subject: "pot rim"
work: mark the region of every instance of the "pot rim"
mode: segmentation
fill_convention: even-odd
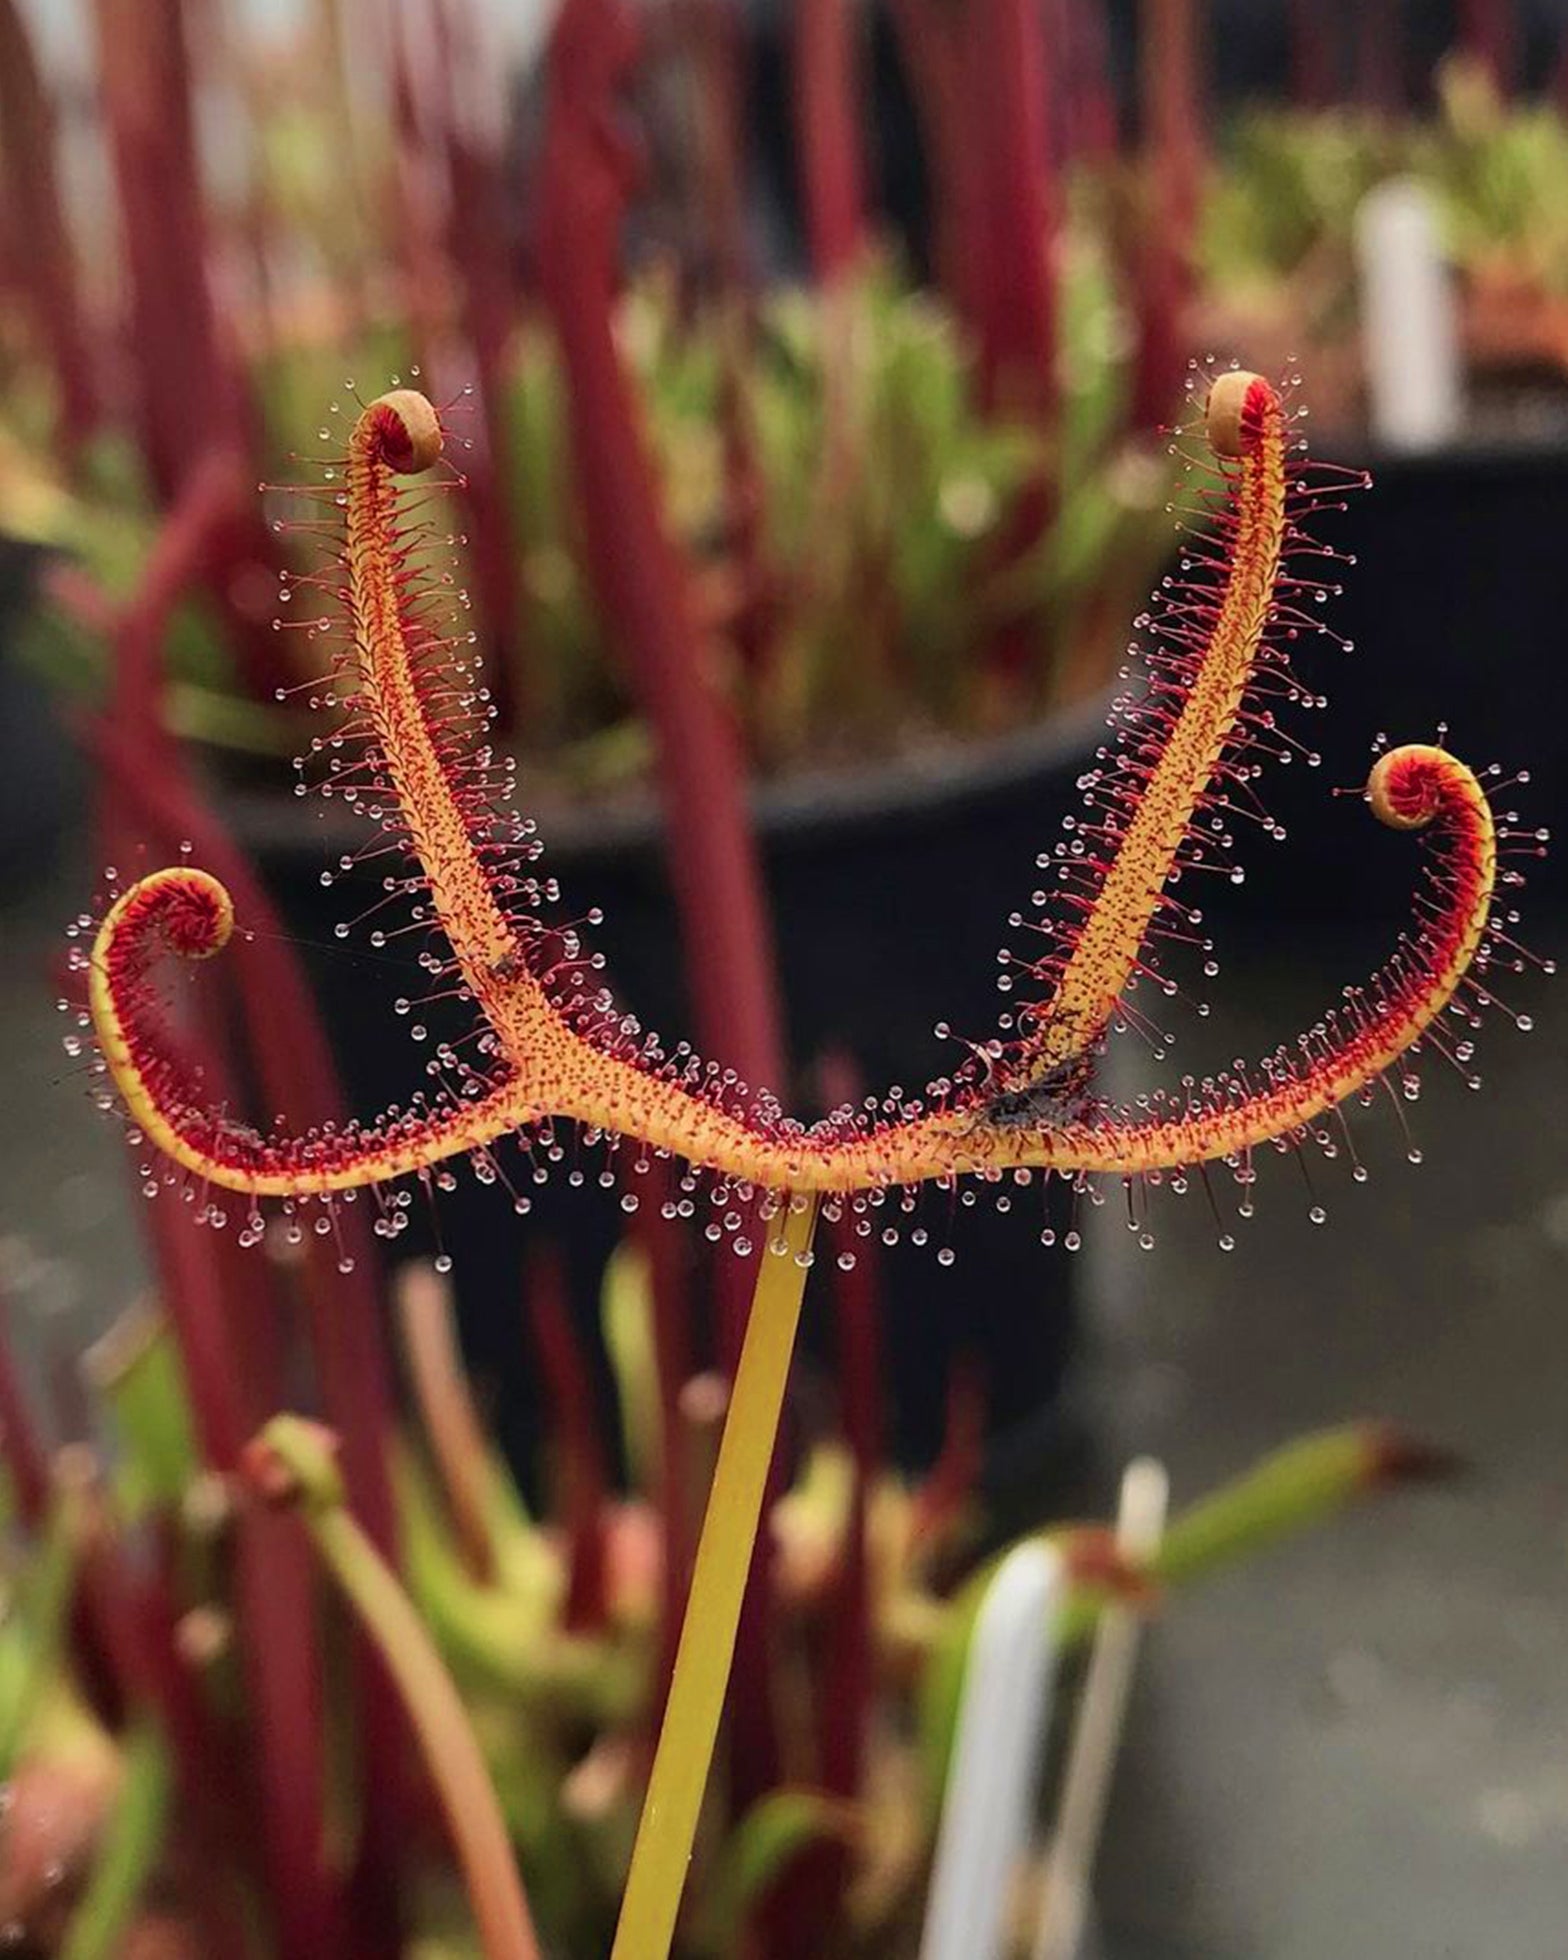
[[[747,801],[758,836],[775,846],[809,845],[827,836],[933,824],[969,808],[1004,798],[1044,776],[1080,770],[1106,733],[1108,697],[1100,696],[1005,734],[978,741],[945,743],[917,756],[840,768],[809,768],[751,787]],[[251,788],[229,788],[220,801],[241,839],[258,851],[289,851],[362,839],[371,826],[338,802]],[[560,804],[535,813],[547,858],[582,858],[608,853],[652,853],[662,848],[666,821],[655,791],[641,789],[597,810],[589,802]]]

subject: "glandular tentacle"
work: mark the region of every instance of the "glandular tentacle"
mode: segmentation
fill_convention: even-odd
[[[201,960],[221,951],[231,936],[234,917],[227,892],[220,882],[194,867],[178,865],[143,877],[116,900],[98,930],[89,965],[90,1002],[100,1048],[132,1119],[161,1151],[197,1179],[253,1196],[302,1197],[373,1186],[473,1149],[536,1120],[509,1073],[469,1098],[448,1098],[364,1125],[324,1128],[300,1135],[269,1136],[204,1103],[201,1086],[155,996],[155,970],[162,955]]]
[[[1220,375],[1210,390],[1204,419],[1208,444],[1225,472],[1225,499],[1214,520],[1215,547],[1193,544],[1151,619],[1156,637],[1146,656],[1149,683],[1139,699],[1120,705],[1121,741],[1087,787],[1099,820],[1075,826],[1075,841],[1088,849],[1065,860],[1076,903],[1055,932],[1053,949],[1030,969],[1041,996],[1023,1011],[1023,1035],[998,1072],[998,1086],[1015,1091],[1051,1077],[1100,1046],[1140,958],[1172,873],[1191,841],[1195,812],[1225,800],[1217,789],[1259,674],[1292,527],[1289,417],[1276,390],[1261,376],[1238,370]]]
[[[94,1009],[106,1057],[135,1117],[168,1154],[213,1182],[257,1195],[323,1193],[394,1177],[476,1148],[541,1117],[555,1116],[634,1138],[730,1179],[764,1188],[844,1192],[1025,1168],[1135,1174],[1228,1158],[1299,1130],[1379,1078],[1423,1034],[1454,997],[1486,933],[1495,888],[1497,848],[1491,809],[1474,773],[1440,748],[1414,744],[1385,754],[1372,773],[1367,798],[1379,819],[1401,828],[1433,828],[1437,853],[1418,923],[1376,983],[1263,1068],[1264,1088],[1224,1079],[1184,1105],[1130,1117],[1102,1112],[1052,1125],[998,1121],[983,1098],[880,1126],[764,1124],[576,1030],[551,1006],[538,1038],[550,1060],[531,1070],[527,1094],[515,1074],[475,1099],[372,1129],[273,1142],[197,1110],[144,1009],[151,950],[158,942],[192,958],[217,950],[229,933],[228,900],[220,884],[196,870],[171,870],[142,881],[119,901],[100,930],[93,971]]]
[[[1379,978],[1260,1068],[1120,1112],[1097,1103],[1087,1068],[1167,906],[1171,872],[1201,856],[1191,825],[1205,798],[1237,803],[1251,792],[1239,755],[1272,723],[1271,693],[1297,691],[1269,634],[1291,613],[1282,568],[1293,525],[1290,419],[1270,384],[1240,372],[1221,377],[1209,396],[1208,437],[1228,472],[1226,502],[1210,546],[1212,582],[1186,584],[1171,601],[1144,702],[1124,718],[1122,752],[1088,781],[1107,820],[1080,826],[1062,892],[1072,928],[1034,972],[1043,989],[1009,1042],[926,1093],[807,1127],[692,1056],[669,1058],[609,1001],[575,929],[545,922],[529,827],[501,823],[482,701],[458,641],[441,632],[419,569],[420,525],[411,519],[401,478],[437,461],[441,422],[423,397],[401,389],[365,409],[348,441],[340,570],[350,633],[340,664],[371,803],[416,858],[412,877],[386,881],[391,896],[415,886],[424,901],[414,929],[445,933],[455,985],[481,1016],[487,1070],[457,1071],[458,1091],[369,1125],[271,1137],[208,1108],[154,993],[154,969],[165,952],[198,959],[221,949],[234,925],[223,886],[189,865],[152,874],[118,898],[101,925],[91,957],[91,1004],[102,1053],[135,1122],[191,1176],[256,1196],[321,1197],[422,1172],[466,1152],[485,1165],[496,1140],[561,1119],[680,1158],[742,1191],[864,1192],[1037,1170],[1132,1177],[1246,1154],[1267,1141],[1293,1138],[1389,1069],[1455,997],[1488,932],[1497,873],[1497,830],[1477,777],[1442,749],[1414,745],[1382,757],[1367,788],[1373,813],[1394,827],[1425,830],[1434,848],[1412,927]]]

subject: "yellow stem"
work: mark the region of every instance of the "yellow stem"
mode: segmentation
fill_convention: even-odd
[[[482,1584],[493,1583],[497,1564],[491,1526],[491,1463],[480,1417],[475,1407],[460,1351],[450,1286],[430,1263],[412,1260],[400,1268],[392,1284],[409,1376],[434,1464],[444,1490],[462,1557],[470,1576]]]
[[[816,1199],[796,1196],[778,1222],[770,1224],[701,1535],[675,1666],[613,1948],[611,1960],[666,1960],[671,1945],[725,1696],[745,1587],[755,1542],[799,1318],[816,1215]]]
[[[510,1841],[493,1785],[458,1693],[425,1628],[388,1566],[344,1505],[335,1466],[315,1426],[284,1414],[271,1420],[258,1439],[289,1480],[277,1488],[298,1502],[307,1530],[325,1567],[347,1598],[394,1679],[414,1727],[443,1808],[465,1880],[486,1960],[541,1960]]]

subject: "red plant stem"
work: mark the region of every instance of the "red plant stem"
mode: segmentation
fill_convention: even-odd
[[[169,618],[185,589],[202,577],[233,507],[233,464],[210,455],[188,476],[141,584],[117,625],[113,716],[89,738],[112,776],[104,822],[116,844],[149,828],[169,855],[186,842],[224,870],[250,933],[233,970],[261,1092],[267,1104],[310,1123],[342,1114],[333,1061],[304,974],[269,899],[246,859],[193,788],[160,716],[161,653]],[[304,1256],[305,1293],[324,1405],[342,1435],[344,1474],[369,1534],[388,1556],[395,1556],[395,1522],[385,1452],[392,1425],[391,1373],[380,1334],[372,1237],[362,1212],[343,1208],[334,1235],[353,1269],[340,1273],[338,1248],[312,1235]],[[295,1869],[304,1844],[314,1861],[320,1840],[319,1724],[303,1741],[273,1742],[281,1705],[298,1705],[314,1666],[302,1589],[308,1590],[308,1559],[297,1549],[241,1558],[248,1607],[261,1615],[260,1630],[246,1625],[253,1705],[259,1714],[264,1789],[290,1815],[270,1815],[275,1876],[287,1891],[315,1891],[299,1904],[300,1930],[321,1930],[342,1915],[327,1891]],[[254,1330],[272,1322],[276,1312],[260,1264],[229,1238],[218,1251],[178,1218],[171,1233],[158,1218],[166,1274],[179,1273],[169,1305],[180,1318],[197,1408],[206,1412],[208,1454],[223,1467],[232,1463],[269,1403],[239,1403],[240,1384],[258,1380]],[[384,1858],[396,1840],[406,1758],[403,1717],[385,1672],[364,1649],[363,1718],[365,1733],[367,1858]],[[232,1313],[253,1351],[242,1355],[224,1326]],[[274,1589],[294,1616],[281,1625],[269,1615]],[[292,1557],[295,1573],[271,1570]]]
[[[240,1512],[234,1569],[235,1617],[247,1709],[244,1778],[257,1786],[262,1859],[283,1952],[336,1952],[350,1936],[343,1890],[323,1868],[325,1771],[323,1685],[315,1648],[316,1610],[308,1552],[270,1516],[247,1507]],[[150,1207],[162,1299],[178,1334],[202,1457],[220,1473],[234,1474],[246,1440],[282,1390],[274,1354],[271,1377],[255,1372],[254,1328],[276,1323],[276,1307],[260,1255],[239,1247],[232,1233],[200,1232],[166,1194]],[[236,1334],[241,1328],[251,1335],[247,1357]],[[211,1081],[214,1063],[210,1052],[203,1062]]]
[[[161,715],[162,649],[170,617],[183,592],[202,578],[239,491],[232,460],[209,453],[193,471],[157,541],[136,596],[122,614],[115,632],[114,690],[109,717],[88,739],[113,776],[127,831],[150,826],[168,852],[189,843],[204,861],[220,865],[249,933],[234,971],[266,1104],[309,1123],[338,1119],[344,1110],[332,1058],[304,975],[278,915],[245,856],[193,788]],[[314,1330],[326,1409],[343,1442],[344,1470],[353,1501],[379,1550],[393,1549],[395,1524],[384,1450],[392,1428],[392,1379],[379,1328],[371,1235],[358,1211],[344,1210],[338,1228],[354,1269],[334,1276],[330,1299],[315,1292]],[[313,1268],[328,1254],[317,1245],[310,1254]]]
[[[874,1475],[881,1458],[883,1427],[880,1248],[874,1236],[862,1238],[853,1231],[854,1213],[841,1207],[837,1218],[824,1221],[830,1249],[834,1252],[833,1291],[840,1372],[841,1424],[858,1469],[867,1479]],[[864,1085],[854,1058],[839,1050],[824,1057],[820,1070],[822,1101],[831,1109],[859,1103]],[[837,1262],[845,1257],[854,1261],[848,1267]]]
[[[444,250],[460,276],[465,335],[477,373],[482,435],[464,466],[473,534],[474,570],[486,627],[487,675],[501,735],[532,728],[536,704],[529,698],[521,645],[523,590],[510,490],[509,367],[515,312],[510,262],[512,241],[501,156],[479,129],[479,62],[471,19],[465,10],[441,9],[435,21],[446,85],[442,102],[449,195]]]
[[[921,120],[933,209],[933,254],[939,282],[958,314],[976,331],[981,311],[979,269],[983,257],[984,187],[980,155],[967,140],[960,16],[935,0],[890,0],[890,9]]]
[[[1140,16],[1139,86],[1146,210],[1136,306],[1137,332],[1132,411],[1135,426],[1152,430],[1168,420],[1176,406],[1186,355],[1181,321],[1190,289],[1192,240],[1198,214],[1204,147],[1199,117],[1198,50],[1192,0],[1145,0]]]
[[[1058,216],[1044,22],[1037,0],[973,0],[962,9],[947,9],[936,0],[895,0],[895,16],[921,108],[934,187],[938,266],[945,286],[976,340],[982,405],[991,412],[1025,416],[1049,428],[1056,416],[1056,285],[1051,236]],[[1026,487],[997,553],[1004,563],[1028,549],[1051,519],[1052,489],[1042,475]],[[1028,656],[1028,638],[1017,621],[1003,621],[986,652],[1003,676],[1021,669]]]
[[[98,421],[98,404],[87,318],[78,288],[77,271],[56,171],[54,113],[16,0],[0,0],[0,143],[5,189],[4,228],[8,260],[20,269],[40,349],[54,371],[63,444],[69,455],[92,433]]]
[[[235,1568],[236,1616],[249,1719],[247,1776],[257,1787],[261,1851],[285,1953],[337,1953],[348,1934],[340,1891],[322,1868],[324,1764],[321,1684],[312,1643],[315,1623],[308,1554],[269,1517],[245,1514],[241,1521]],[[262,1261],[239,1246],[233,1235],[199,1230],[168,1194],[160,1194],[148,1211],[162,1299],[179,1339],[199,1445],[208,1464],[228,1474],[278,1386],[255,1368],[255,1329],[276,1324]],[[123,796],[112,780],[106,798],[106,823],[122,840],[129,826],[113,812]],[[215,1054],[209,1050],[202,1063],[216,1094],[223,1088]],[[235,1329],[245,1329],[252,1353],[241,1353]]]
[[[272,1108],[299,1112],[304,1121],[326,1121],[341,1109],[333,1060],[297,957],[262,885],[221,824],[174,769],[150,770],[145,752],[101,728],[93,742],[139,820],[157,830],[167,851],[188,840],[204,863],[218,864],[253,937],[239,947],[233,973],[262,1095]],[[380,1333],[375,1254],[369,1225],[361,1209],[340,1208],[330,1239],[310,1234],[302,1251],[302,1285],[323,1404],[341,1433],[343,1471],[367,1532],[390,1563],[396,1559],[396,1528],[386,1454],[393,1423],[390,1368]],[[386,1671],[367,1643],[357,1640],[365,1762],[365,1909],[376,1913],[387,1905],[371,1881],[373,1866],[389,1871],[407,1785],[406,1724]],[[235,1257],[231,1288],[260,1271],[257,1261],[231,1239],[225,1242]],[[232,1371],[233,1361],[214,1365],[214,1376]],[[258,1314],[241,1314],[241,1325],[257,1325]],[[191,1238],[188,1218],[174,1222]],[[339,1269],[340,1256],[352,1262],[347,1273]],[[255,1425],[243,1426],[235,1448]]]
[[[856,264],[862,248],[864,192],[860,144],[860,103],[856,88],[854,27],[847,0],[795,0],[793,101],[802,198],[811,268],[820,285],[835,282]]]
[[[102,84],[129,281],[130,326],[143,446],[160,493],[170,497],[184,475],[221,432],[234,429],[235,395],[220,352],[217,322],[207,275],[206,222],[202,207],[190,94],[190,76],[181,0],[95,0]]]
[[[394,212],[391,233],[394,254],[401,272],[401,305],[418,359],[429,376],[440,373],[450,324],[443,298],[450,284],[441,235],[440,196],[435,160],[440,145],[431,143],[423,124],[429,65],[425,51],[412,46],[416,9],[403,6],[390,33],[392,52],[393,163],[391,184]]]
[[[1163,200],[1157,192],[1151,198],[1147,232],[1137,250],[1136,333],[1130,422],[1135,430],[1152,431],[1167,425],[1179,405],[1181,380],[1188,354],[1180,322],[1190,287],[1190,272],[1182,249],[1166,227],[1166,220],[1159,208]]]
[[[229,1244],[194,1229],[183,1208],[161,1193],[146,1213],[162,1301],[177,1334],[199,1443],[206,1462],[223,1471],[231,1468],[250,1426],[270,1405],[273,1384],[255,1374],[259,1334],[265,1331],[274,1353],[269,1374],[281,1374],[276,1359],[277,1315],[261,1265],[254,1259],[235,1260]],[[205,1077],[220,1092],[223,1080],[210,1050],[201,1058]],[[235,1329],[244,1327],[249,1356],[238,1351]]]
[[[683,77],[689,143],[694,155],[697,215],[689,253],[698,302],[706,298],[714,315],[719,366],[717,420],[721,431],[724,480],[722,530],[724,554],[732,570],[735,597],[726,606],[727,635],[753,683],[767,670],[776,637],[775,583],[767,561],[762,483],[747,387],[756,332],[755,285],[744,205],[746,161],[742,128],[745,106],[747,50],[741,9],[736,0],[669,0],[658,51]]]
[[[242,301],[246,365],[261,366],[275,358],[285,338],[280,326],[274,254],[284,228],[268,153],[266,81],[246,56],[244,29],[235,8],[193,6],[188,15],[190,84],[197,100],[223,100],[227,123],[235,130],[236,170],[243,175],[243,191],[234,196],[232,211],[216,240],[216,262],[230,279],[248,278]],[[341,130],[334,135],[340,147],[345,142]],[[345,215],[341,222],[346,233],[350,221]]]
[[[841,1401],[840,1418],[854,1464],[842,1559],[835,1574],[822,1635],[822,1689],[816,1711],[820,1784],[827,1792],[852,1802],[861,1795],[873,1692],[872,1609],[867,1534],[868,1499],[881,1457],[882,1415],[878,1247],[854,1234],[851,1213],[845,1212],[825,1225],[829,1251],[854,1258],[848,1269],[835,1261],[832,1276]],[[772,1903],[766,1921],[784,1951],[808,1951],[825,1942],[838,1917],[851,1866],[846,1845],[828,1843],[806,1855]],[[859,1100],[861,1083],[848,1056],[827,1057],[822,1068],[823,1101],[832,1107]]]
[[[284,1952],[337,1952],[333,1942],[347,1938],[341,1893],[322,1868],[324,1763],[321,1682],[312,1645],[315,1619],[308,1558],[273,1518],[244,1513],[240,1521],[234,1578],[236,1622],[248,1713],[246,1777],[257,1785],[261,1851]],[[230,1335],[236,1317],[271,1313],[263,1266],[229,1236],[199,1231],[166,1194],[150,1211],[162,1297],[179,1339],[200,1447],[208,1464],[232,1474],[256,1413],[269,1399],[248,1373]]]
[[[1515,12],[1509,0],[1464,0],[1461,16],[1460,44],[1464,52],[1481,66],[1501,96],[1506,99],[1512,91],[1515,76],[1518,38]]]
[[[344,1107],[332,1058],[306,979],[276,911],[243,853],[192,788],[159,713],[162,680],[160,655],[170,616],[183,591],[204,574],[213,538],[226,520],[236,488],[230,463],[210,455],[191,476],[155,548],[137,595],[124,612],[116,633],[115,688],[110,720],[89,738],[112,772],[129,814],[158,833],[165,850],[188,842],[228,883],[250,935],[234,970],[266,1104],[309,1123],[340,1119]],[[317,1356],[327,1414],[342,1438],[344,1474],[357,1512],[380,1551],[393,1555],[396,1526],[384,1452],[392,1428],[392,1376],[380,1334],[372,1238],[360,1212],[344,1208],[338,1232],[353,1269],[310,1291]],[[337,1254],[318,1244],[311,1247],[310,1268]]]
[[[49,1498],[49,1478],[46,1458],[24,1390],[16,1370],[7,1305],[0,1300],[0,1454],[10,1477],[20,1520],[28,1530],[35,1530],[42,1522]]]
[[[1205,150],[1201,121],[1198,35],[1193,0],[1144,0],[1140,39],[1140,103],[1143,140],[1166,188],[1166,207],[1181,226],[1189,228],[1196,215]]]
[[[1390,121],[1402,116],[1406,107],[1403,54],[1398,0],[1367,0],[1361,12],[1357,43],[1358,97],[1363,108]]]
[[[680,157],[673,195],[671,249],[686,304],[717,298],[721,304],[750,288],[751,260],[744,203],[747,164],[743,133],[746,58],[744,8],[734,0],[664,0],[640,15],[638,52],[656,92],[670,100],[670,137]]]
[[[336,1120],[344,1107],[331,1054],[305,977],[282,920],[252,868],[217,817],[175,775],[151,773],[117,731],[99,730],[94,749],[116,773],[140,819],[157,827],[167,849],[188,840],[201,862],[218,867],[250,936],[237,950],[234,973],[263,1100],[307,1123]],[[395,1551],[395,1516],[384,1453],[394,1425],[390,1368],[382,1339],[372,1236],[362,1210],[345,1207],[336,1218],[336,1235],[353,1269],[340,1272],[338,1247],[312,1235],[306,1262],[306,1292],[324,1407],[341,1438],[344,1475],[363,1525],[385,1556]]]
[[[1051,259],[1051,234],[1057,215],[1049,120],[1050,95],[1042,14],[1035,0],[967,0],[964,98],[967,138],[981,160],[980,229],[972,247],[980,261],[975,276],[983,392],[988,406],[1053,418],[1057,395],[1055,375],[1055,277]]]
[[[1333,100],[1335,92],[1335,63],[1330,16],[1322,0],[1290,0],[1290,64],[1292,101],[1298,108],[1317,111],[1327,108]]]
[[[208,237],[195,139],[190,70],[181,0],[95,0],[104,104],[127,274],[134,408],[143,449],[157,491],[170,503],[213,449],[246,454],[246,421],[240,380],[222,340],[208,276]],[[257,698],[270,701],[277,687],[292,679],[269,623],[243,603],[244,576],[267,571],[270,541],[248,506],[241,505],[215,549],[205,578],[225,613],[246,685]]]
[[[210,1952],[241,1960],[255,1952],[254,1938],[243,1919],[234,1883],[239,1873],[253,1873],[254,1853],[245,1828],[244,1786],[233,1742],[202,1697],[176,1646],[177,1613],[166,1567],[135,1580],[106,1538],[91,1549],[82,1582],[114,1633],[116,1668],[131,1698],[153,1709],[171,1750],[182,1803],[181,1831],[188,1835],[190,1855],[181,1861],[181,1880]]]
[[[859,1794],[863,1775],[868,1721],[872,1697],[871,1608],[866,1531],[871,1466],[857,1449],[842,1565],[836,1580],[825,1639],[826,1689],[819,1712],[822,1785],[827,1791],[849,1798]]]
[[[566,369],[574,462],[596,591],[626,656],[641,708],[657,736],[661,790],[698,1034],[708,1050],[756,1086],[782,1081],[783,1042],[772,942],[760,867],[745,802],[743,765],[733,722],[706,674],[685,567],[665,527],[638,413],[613,339],[612,318],[616,240],[622,194],[609,149],[609,92],[625,58],[613,45],[622,19],[610,0],[569,0],[560,18],[541,182],[543,288]]]
[[[368,111],[357,103],[351,70],[348,16],[353,13],[352,52],[355,60],[383,78],[389,69],[389,10],[350,5],[344,0],[316,0],[317,43],[325,55],[330,75],[329,95],[348,186],[345,194],[352,211],[352,231],[361,248],[346,277],[356,329],[371,319],[375,313],[371,171],[366,154],[365,131]]]
[[[773,1697],[773,1623],[772,1544],[768,1533],[760,1530],[754,1545],[737,1631],[728,1702],[728,1799],[731,1816],[739,1818],[780,1781],[781,1757]],[[778,1485],[777,1461],[770,1472],[770,1492]]]
[[[674,30],[691,73],[698,125],[692,133],[698,159],[702,226],[714,289],[721,296],[745,293],[751,282],[751,257],[744,200],[746,175],[743,129],[746,67],[745,24],[737,0],[672,0]]]
[[[1069,65],[1062,97],[1069,128],[1066,154],[1084,163],[1109,169],[1116,159],[1118,147],[1118,115],[1111,79],[1104,0],[1063,0]]]
[[[841,1416],[845,1436],[860,1476],[869,1481],[880,1462],[883,1416],[880,1375],[884,1360],[879,1330],[881,1281],[877,1256],[869,1241],[857,1239],[849,1229],[847,1215],[829,1228],[830,1242],[843,1254],[853,1248],[855,1264],[850,1269],[837,1268],[834,1279],[835,1314],[840,1370]]]
[[[245,1767],[257,1786],[269,1875],[268,1895],[277,1916],[281,1952],[292,1954],[363,1953],[362,1941],[350,1938],[343,1892],[324,1868],[322,1683],[312,1635],[317,1605],[310,1562],[287,1520],[259,1515],[247,1506],[238,1531],[235,1574],[236,1620],[243,1633],[242,1654],[253,1761]]]
[[[569,1550],[569,1580],[564,1623],[572,1631],[602,1628],[606,1618],[606,1496],[608,1483],[601,1441],[594,1418],[596,1398],[571,1322],[562,1261],[557,1247],[541,1246],[530,1255],[525,1276],[525,1295],[534,1344],[552,1416],[558,1508],[564,1518]]]
[[[504,283],[496,277],[500,260],[484,243],[494,233],[477,213],[500,206],[497,160],[480,153],[463,138],[453,137],[450,160],[454,218],[453,255],[462,275],[468,340],[475,358],[482,432],[476,451],[465,463],[466,499],[473,527],[473,563],[486,629],[488,682],[494,703],[497,731],[505,737],[534,730],[537,707],[528,684],[522,636],[524,604],[523,577],[511,491],[509,422],[511,310]]]
[[[917,1493],[911,1530],[913,1542],[920,1545],[937,1538],[958,1520],[976,1488],[981,1468],[985,1430],[985,1395],[973,1357],[965,1355],[954,1361],[947,1388],[944,1437],[938,1456]]]
[[[614,340],[612,318],[619,225],[628,184],[629,155],[613,124],[615,92],[634,51],[628,18],[614,0],[568,0],[556,22],[540,183],[540,254],[543,295],[555,329],[567,382],[571,443],[590,563],[599,600],[626,656],[641,710],[657,737],[660,788],[698,1036],[706,1049],[756,1086],[783,1081],[783,1038],[775,964],[761,871],[745,803],[743,765],[732,720],[701,667],[701,644],[685,568],[664,525],[642,429]],[[769,1612],[766,1539],[759,1539],[737,1641],[731,1724],[731,1786],[737,1805],[776,1780],[777,1742],[767,1690]],[[734,1369],[750,1297],[750,1262],[724,1261],[719,1282],[725,1353]]]

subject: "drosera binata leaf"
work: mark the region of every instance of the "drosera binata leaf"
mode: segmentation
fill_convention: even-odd
[[[1369,778],[1367,804],[1382,822],[1424,832],[1429,851],[1412,921],[1388,964],[1293,1043],[1261,1061],[1115,1109],[1090,1094],[1088,1068],[1117,1025],[1151,1025],[1132,997],[1162,936],[1201,944],[1201,912],[1173,894],[1176,879],[1228,868],[1237,818],[1254,813],[1260,759],[1289,747],[1275,708],[1314,700],[1290,670],[1290,643],[1321,622],[1300,600],[1324,595],[1305,521],[1346,487],[1345,473],[1311,474],[1286,398],[1266,380],[1235,369],[1212,382],[1203,417],[1212,475],[1182,559],[1145,623],[1151,644],[1112,714],[1118,737],[1083,778],[1087,808],[1044,864],[1028,956],[1007,955],[1001,981],[1010,1001],[997,1033],[918,1098],[901,1092],[809,1126],[683,1048],[670,1055],[609,997],[581,924],[557,923],[531,824],[510,811],[513,771],[493,746],[464,611],[428,563],[441,489],[439,418],[424,397],[402,388],[371,403],[356,421],[324,526],[336,566],[319,583],[345,618],[336,682],[344,717],[325,746],[325,789],[373,815],[416,867],[384,882],[428,946],[427,971],[475,1010],[478,1056],[438,1055],[431,1071],[438,1086],[375,1123],[266,1134],[207,1106],[154,990],[161,953],[199,960],[220,950],[236,927],[225,888],[194,865],[154,872],[117,897],[99,928],[88,966],[93,1017],[104,1063],[145,1136],[196,1180],[296,1205],[412,1178],[438,1183],[464,1155],[488,1182],[500,1175],[494,1146],[514,1134],[532,1151],[535,1175],[562,1155],[554,1126],[564,1118],[613,1151],[617,1139],[684,1161],[717,1198],[710,1231],[749,1251],[761,1194],[809,1190],[861,1212],[922,1184],[1029,1182],[1037,1173],[1181,1182],[1186,1168],[1224,1162],[1245,1183],[1260,1144],[1322,1142],[1321,1118],[1386,1075],[1422,1040],[1448,1054],[1437,1020],[1459,998],[1468,1012],[1491,998],[1478,978],[1501,927],[1494,917],[1501,832],[1480,779],[1445,749],[1416,743],[1382,755]],[[386,1232],[399,1230],[406,1210],[380,1194]],[[311,629],[337,632],[328,612]]]

